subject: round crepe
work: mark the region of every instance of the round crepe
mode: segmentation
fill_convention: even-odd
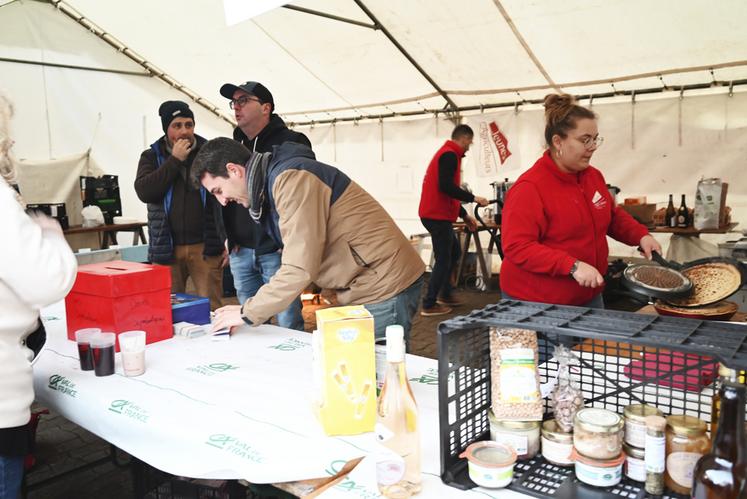
[[[694,266],[681,272],[693,282],[693,292],[687,297],[675,299],[668,299],[667,302],[676,306],[691,307],[707,305],[723,300],[738,290],[741,285],[741,275],[738,269],[729,263],[713,262]]]
[[[693,318],[700,318],[704,319],[714,317],[720,317],[729,318],[738,311],[738,305],[730,301],[723,301],[706,306],[695,308],[685,308],[672,306],[658,299],[654,305],[657,311],[662,314],[667,315],[683,316]]]

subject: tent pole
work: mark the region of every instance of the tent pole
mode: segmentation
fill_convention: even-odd
[[[374,24],[369,24],[351,19],[338,16],[315,10],[289,4],[288,4],[282,6],[283,8],[326,18],[367,28],[374,30],[378,30],[380,27]]]
[[[1,57],[0,58],[0,62],[5,62],[35,65],[67,69],[71,69],[101,72],[134,76],[139,76],[150,77],[151,74],[144,72],[131,71],[102,68],[98,68],[86,66],[53,63],[41,61],[34,61]]]
[[[447,103],[449,109],[444,112],[458,112],[458,107],[448,95],[414,59],[390,32],[386,27],[382,25],[374,15],[361,0],[354,0],[359,7],[382,32],[419,73],[423,76],[444,99]]]
[[[385,118],[409,117],[443,113],[443,109],[424,109],[417,111],[393,112],[388,114],[360,115],[353,117],[343,117],[333,118],[337,122],[345,122],[365,120],[371,120]],[[616,90],[612,92],[576,95],[577,100],[589,99],[593,98],[595,102],[600,99],[624,96],[652,94],[661,93],[671,90],[660,87],[635,90]],[[747,85],[747,79],[724,82],[720,81],[715,83],[692,84],[679,87],[678,90],[683,89],[684,91],[704,89],[716,87],[727,87],[731,89],[735,86]],[[515,107],[516,101],[489,104],[483,104],[453,108],[452,112],[460,113],[471,111],[481,111],[487,109],[494,109]],[[300,122],[288,120],[289,126],[295,127],[311,125],[312,121]],[[521,105],[534,104],[542,104],[545,99],[537,99],[529,100],[523,99]],[[315,124],[330,124],[333,119],[314,121]]]

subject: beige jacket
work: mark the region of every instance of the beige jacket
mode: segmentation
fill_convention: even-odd
[[[271,189],[279,221],[279,227],[284,245],[281,268],[259,292],[243,305],[243,315],[254,324],[261,324],[287,307],[312,281],[323,288],[336,290],[339,304],[369,304],[381,302],[398,294],[414,283],[425,271],[424,265],[418,254],[381,205],[353,180],[331,206],[332,188],[310,171],[299,169],[288,169],[277,176]]]

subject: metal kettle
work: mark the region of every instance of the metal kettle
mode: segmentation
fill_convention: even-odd
[[[510,182],[508,178],[505,178],[503,182],[493,182],[490,184],[493,188],[494,195],[493,199],[497,200],[494,217],[494,220],[497,225],[500,225],[502,220],[502,211],[506,195],[508,191],[514,184],[514,182]]]

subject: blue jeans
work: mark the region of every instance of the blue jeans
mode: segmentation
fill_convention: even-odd
[[[24,457],[12,457],[0,456],[0,499],[18,499],[22,481],[24,468]]]
[[[254,296],[263,285],[268,283],[273,275],[278,271],[281,265],[281,252],[276,252],[260,255],[256,255],[253,249],[240,246],[237,252],[232,251],[229,256],[230,268],[233,277],[238,299],[242,305],[245,301]],[[276,319],[279,327],[304,331],[304,322],[301,311],[302,307],[300,297],[296,297],[287,309],[277,314]]]
[[[374,319],[375,337],[377,339],[385,338],[385,331],[387,326],[392,325],[401,325],[404,329],[405,335],[405,339],[409,344],[410,331],[413,317],[417,311],[424,279],[422,275],[410,286],[393,297],[381,302],[372,304],[364,304],[365,308],[371,313]]]

